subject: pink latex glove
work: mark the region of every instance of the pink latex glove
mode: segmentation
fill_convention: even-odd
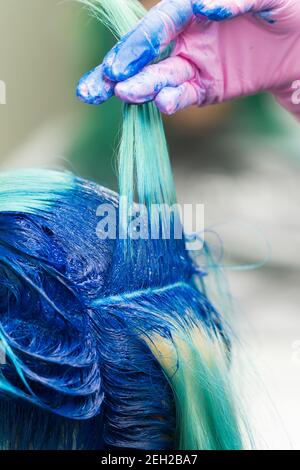
[[[130,103],[141,103],[153,100],[163,113],[170,114],[192,105],[202,106],[264,91],[272,92],[281,104],[300,119],[300,107],[299,100],[295,100],[295,88],[300,79],[300,0],[163,0],[147,14],[134,30],[119,41],[106,57],[101,65],[83,77],[79,83],[77,91],[79,98],[88,103],[99,104],[105,101],[114,94],[124,101]],[[151,64],[172,41],[174,46],[170,57],[156,64]]]

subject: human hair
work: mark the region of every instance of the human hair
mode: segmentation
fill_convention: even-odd
[[[230,379],[231,337],[227,323],[208,298],[205,287],[206,272],[201,270],[187,249],[184,238],[108,238],[97,232],[99,206],[108,205],[116,210],[115,225],[124,227],[130,215],[123,205],[123,195],[131,208],[136,200],[149,208],[153,204],[173,204],[177,199],[160,115],[152,104],[139,107],[125,106],[119,165],[120,195],[68,173],[46,170],[25,170],[0,174],[0,325],[1,343],[6,359],[0,369],[1,418],[0,423],[0,448],[5,449],[78,449],[126,448],[147,449],[243,449],[241,418]],[[144,12],[136,0],[83,0],[85,4],[119,34],[125,33]],[[164,226],[166,214],[162,211],[158,222],[160,229]],[[150,226],[147,213],[139,223]]]

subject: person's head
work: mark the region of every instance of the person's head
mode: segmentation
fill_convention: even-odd
[[[0,327],[2,354],[0,385],[1,404],[0,447],[18,449],[62,448],[91,449],[106,446],[148,449],[171,448],[177,445],[183,447],[200,445],[210,447],[222,446],[223,433],[216,429],[215,422],[218,405],[231,406],[226,397],[227,387],[220,370],[227,367],[227,346],[219,317],[204,295],[196,288],[195,277],[200,278],[182,240],[134,240],[129,254],[119,237],[105,237],[103,224],[99,224],[99,213],[118,228],[118,196],[109,190],[66,173],[42,170],[29,170],[2,174],[0,178]],[[239,447],[236,434],[229,444]],[[188,444],[183,435],[189,426]],[[191,422],[187,423],[192,415],[198,432]]]

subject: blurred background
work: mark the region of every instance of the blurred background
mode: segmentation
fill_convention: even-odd
[[[225,250],[224,264],[235,306],[234,322],[249,363],[249,379],[245,383],[250,400],[248,406],[261,447],[277,449],[291,448],[300,449],[300,288],[300,220],[299,216],[300,198],[299,174],[300,166],[300,126],[268,96],[263,95],[201,110],[194,108],[164,120],[180,201],[184,203],[201,203],[205,205],[206,227],[219,234]],[[0,80],[6,84],[6,104],[0,104],[0,169],[35,167],[65,168],[107,186],[116,188],[115,151],[121,119],[121,107],[115,98],[98,108],[85,106],[75,98],[76,84],[81,75],[98,64],[113,43],[113,39],[82,6],[74,1],[40,0],[0,0]],[[150,7],[156,1],[144,1],[145,6]]]

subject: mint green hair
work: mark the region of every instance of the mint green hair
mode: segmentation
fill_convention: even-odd
[[[59,199],[62,189],[65,191],[74,187],[74,177],[71,173],[54,171],[45,172],[44,170],[36,169],[30,169],[28,170],[8,171],[0,174],[0,212],[25,212],[33,214],[42,209],[46,209],[54,202]],[[10,184],[13,180],[14,184]]]
[[[156,334],[144,339],[163,370],[173,391],[177,420],[177,436],[176,440],[178,449],[205,450],[213,449],[226,450],[243,448],[242,429],[244,429],[242,416],[231,384],[230,357],[229,347],[218,332],[209,332],[194,316],[193,311],[185,311],[186,321],[178,322],[174,317],[172,338]],[[173,205],[176,201],[176,193],[161,116],[154,104],[150,103],[140,106],[124,105],[122,134],[119,151],[119,190],[121,196],[126,196],[129,205],[135,200],[149,207],[153,204]],[[79,0],[118,37],[128,32],[146,12],[143,6],[136,0]],[[196,280],[200,291],[205,293],[203,281]],[[126,209],[121,209],[121,220],[127,217]]]

